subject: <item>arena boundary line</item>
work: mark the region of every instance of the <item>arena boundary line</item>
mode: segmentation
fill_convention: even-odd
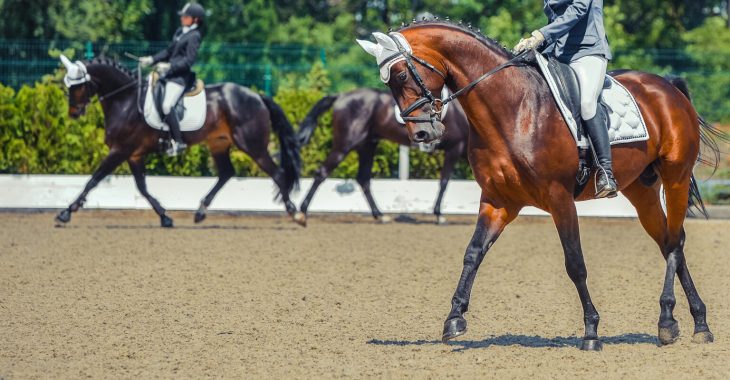
[[[82,190],[90,176],[84,175],[0,175],[0,187],[5,195],[0,198],[0,209],[64,209]],[[383,212],[394,213],[431,214],[438,187],[438,180],[423,180],[375,179],[371,186],[376,201]],[[233,178],[221,191],[211,206],[210,210],[265,212],[283,212],[283,206],[274,200],[275,190],[273,182],[268,178]],[[183,177],[149,176],[147,180],[149,190],[168,210],[196,210],[202,197],[207,193],[216,181],[216,177]],[[330,178],[322,184],[310,207],[310,212],[355,213],[369,213],[369,209],[358,184],[352,179]],[[138,191],[131,176],[110,176],[104,180],[89,195],[85,207],[96,209],[152,209]],[[473,180],[451,180],[448,186],[442,208],[443,214],[472,215],[477,214],[480,189]],[[612,200],[603,199],[577,203],[579,216],[622,217],[636,217],[636,212],[626,198],[620,195]],[[304,178],[300,190],[292,195],[293,201],[298,205],[304,197],[312,182],[311,178]],[[544,216],[548,214],[539,209],[527,207],[520,214]]]

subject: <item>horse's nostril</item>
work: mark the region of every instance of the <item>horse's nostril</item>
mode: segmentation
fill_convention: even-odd
[[[414,138],[415,141],[424,141],[427,139],[428,135],[429,134],[425,131],[422,130],[415,133]]]

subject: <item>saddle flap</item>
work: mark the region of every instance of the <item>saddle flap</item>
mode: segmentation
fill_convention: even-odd
[[[580,86],[576,75],[573,69],[568,65],[560,62],[552,57],[548,61],[548,68],[557,85],[561,97],[569,108],[573,117],[576,121],[581,120],[580,113]]]

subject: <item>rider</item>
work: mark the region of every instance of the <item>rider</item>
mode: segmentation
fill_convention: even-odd
[[[557,60],[570,65],[577,75],[581,92],[581,116],[594,149],[600,170],[596,183],[596,198],[616,196],[617,184],[612,171],[611,149],[608,137],[606,112],[602,107],[598,107],[598,99],[602,90],[608,62],[612,57],[604,27],[603,16],[603,0],[543,0],[545,13],[549,21],[548,25],[532,32],[531,37],[521,40],[514,49],[516,53],[544,46],[543,53],[554,56]]]
[[[199,28],[205,15],[204,7],[196,3],[187,3],[178,14],[180,15],[181,27],[177,29],[170,45],[165,49],[153,56],[141,57],[140,62],[144,67],[157,63],[157,71],[161,76],[160,80],[165,84],[165,93],[162,105],[163,118],[169,127],[173,139],[168,154],[174,156],[185,150],[187,146],[183,140],[178,119],[176,113],[172,111],[186,89],[194,84],[195,77],[191,70],[196,58],[202,37]]]

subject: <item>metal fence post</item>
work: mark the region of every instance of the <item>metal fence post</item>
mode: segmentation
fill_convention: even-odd
[[[327,64],[326,53],[325,48],[321,48],[320,51],[320,59],[323,66],[324,67],[326,68]]]
[[[409,180],[409,171],[410,167],[409,162],[409,152],[410,150],[408,146],[400,145],[399,148],[399,180]]]
[[[264,83],[264,90],[267,96],[271,96],[272,91],[271,86],[272,88],[272,73],[271,64],[267,63],[265,66]]]
[[[91,41],[87,41],[85,45],[85,56],[86,60],[92,60],[94,57],[93,49],[93,45]]]

